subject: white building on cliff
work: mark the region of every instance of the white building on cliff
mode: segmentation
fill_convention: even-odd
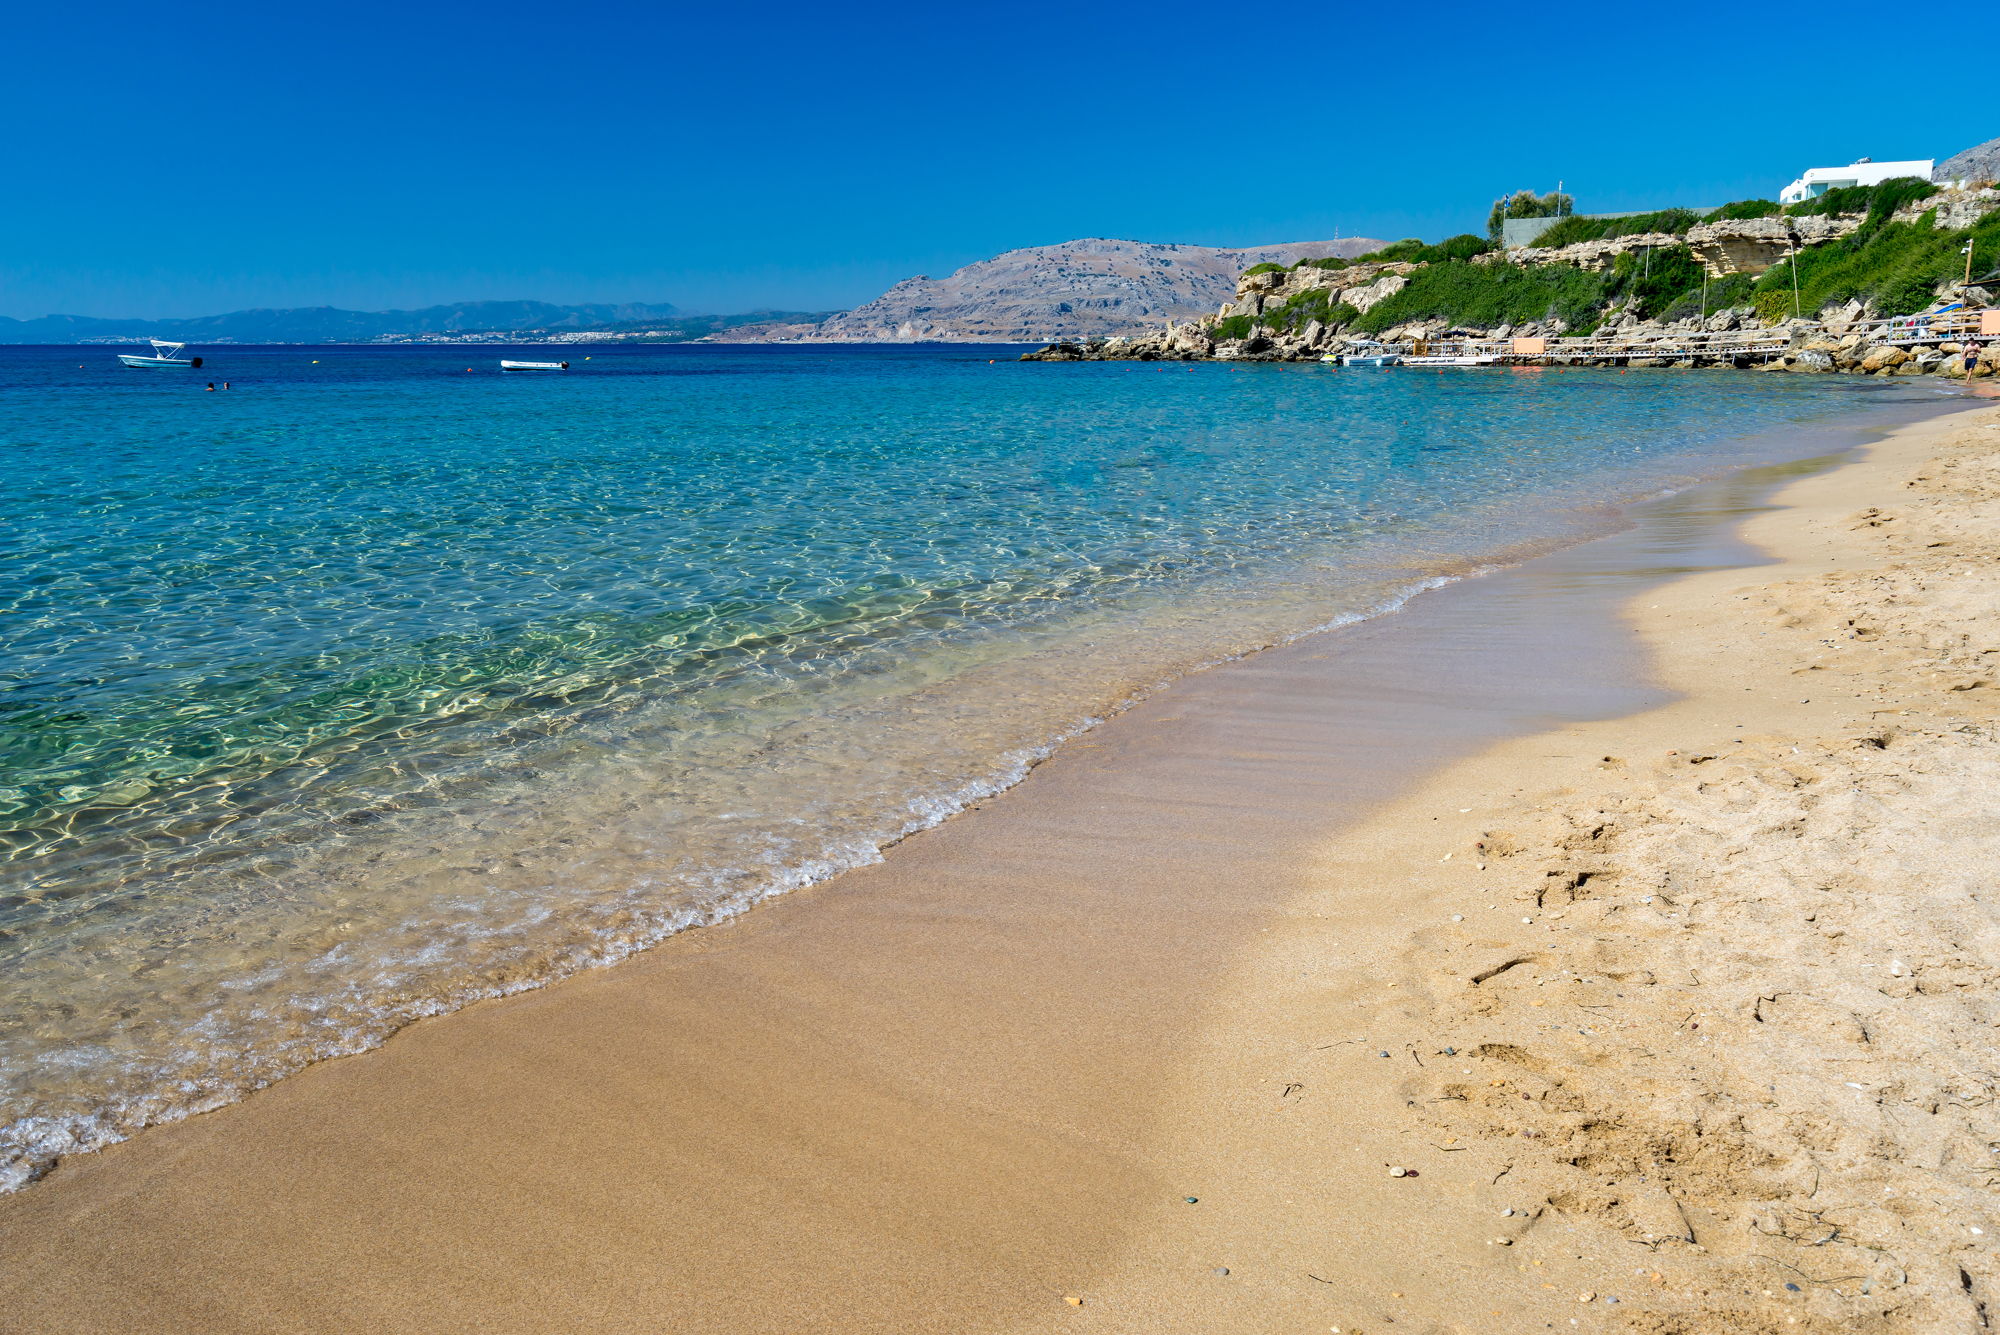
[[[1917,160],[1875,163],[1867,157],[1845,167],[1818,167],[1810,169],[1779,193],[1780,204],[1793,204],[1824,194],[1830,189],[1874,185],[1886,180],[1903,176],[1914,176],[1924,180],[1930,180],[1935,160]]]

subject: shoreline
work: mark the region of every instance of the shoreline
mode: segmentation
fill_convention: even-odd
[[[30,1328],[184,1328],[195,1311],[213,1328],[454,1328],[510,1319],[532,1329],[600,1313],[674,1312],[685,1329],[782,1328],[808,1320],[900,1328],[1030,1328],[1095,1317],[1120,1330],[1184,1318],[1260,1330],[1306,1301],[1262,1263],[1188,1262],[1257,1239],[1266,1252],[1301,1246],[1314,1224],[1282,1239],[1226,1184],[1296,1165],[1295,1145],[1240,1133],[1264,1113],[1229,1073],[1276,1053],[1244,1023],[1246,1009],[1275,1026],[1296,1001],[1253,982],[1273,948],[1335,954],[1296,906],[1408,917],[1402,894],[1326,895],[1328,811],[1344,812],[1341,840],[1376,847],[1456,771],[1551,735],[1533,725],[1583,713],[1609,731],[1679,709],[1637,678],[1634,653],[1590,625],[1620,600],[1575,561],[1621,534],[1479,581],[1479,593],[1550,579],[1497,634],[1498,601],[1439,589],[1398,614],[1187,677],[1065,748],[1021,784],[851,873],[603,972],[407,1029],[371,1055],[312,1068],[243,1103],[71,1162],[0,1207],[0,1235],[10,1235],[10,1306]],[[1412,1208],[1355,1170],[1342,1223]],[[1364,1062],[1337,1081],[1383,1125],[1395,1115]],[[303,1254],[355,1286],[339,1295],[283,1280]],[[1413,683],[1458,674],[1448,717]],[[1896,439],[1962,429],[1940,415]],[[1325,1075],[1277,1100],[1287,1118]]]
[[[12,1188],[57,1158],[242,1097],[316,1061],[367,1051],[408,1020],[448,1013],[476,998],[520,993],[649,947],[664,935],[876,855],[880,845],[961,805],[971,789],[1013,782],[1023,760],[1189,668],[1210,666],[1382,603],[1362,593],[1526,558],[1614,527],[1631,500],[1758,460],[1806,452],[1789,412],[1839,416],[1844,403],[1881,402],[1879,391],[1769,392],[1765,384],[1635,388],[1620,380],[1594,435],[1547,442],[1487,431],[1503,448],[1454,459],[1440,436],[1478,428],[1456,412],[1454,425],[1397,431],[1390,469],[1351,465],[1378,496],[1305,547],[1267,531],[1273,557],[1176,591],[1117,598],[1093,612],[1087,600],[967,656],[942,684],[922,679],[938,659],[920,649],[900,656],[909,672],[844,671],[802,711],[764,710],[740,736],[762,738],[750,768],[723,728],[690,751],[646,722],[672,713],[676,692],[615,706],[647,732],[640,768],[586,774],[595,726],[574,746],[493,737],[463,755],[499,762],[497,775],[457,771],[459,720],[423,718],[436,732],[337,753],[297,811],[331,818],[299,844],[257,813],[212,845],[169,817],[212,814],[177,802],[182,783],[114,818],[136,833],[127,860],[96,861],[102,833],[15,865],[87,906],[94,888],[131,896],[133,866],[151,880],[113,935],[87,950],[36,932],[9,940],[15,1013],[6,1062],[11,1117],[0,1129],[0,1188]],[[843,736],[865,747],[846,768],[888,781],[857,803],[835,773],[781,773],[798,759],[837,757]],[[1510,457],[1540,456],[1549,442],[1573,464],[1525,484],[1542,500],[1536,517],[1510,493]],[[1516,405],[1499,416],[1532,433],[1534,403],[1551,390],[1533,373],[1489,388]],[[411,777],[441,755],[450,774],[418,791],[370,768],[380,758],[408,757]],[[242,906],[236,885],[276,850],[275,900]],[[282,763],[251,780],[282,801],[296,786]],[[1430,475],[1457,499],[1413,495],[1407,481]],[[1285,392],[1268,383],[1241,397],[1276,408]],[[738,820],[748,790],[772,819]],[[1630,472],[1621,443],[1658,457]],[[663,877],[654,852],[666,845],[682,859]],[[1640,425],[1648,399],[1675,416]],[[1935,400],[1931,392],[1890,389],[1889,400]],[[507,773],[530,756],[543,762],[513,781]],[[1182,383],[1182,401],[1213,392]],[[1600,396],[1571,385],[1555,398]]]

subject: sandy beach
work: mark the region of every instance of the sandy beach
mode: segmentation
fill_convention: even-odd
[[[0,1203],[0,1331],[1002,1331],[1985,1330],[1995,1303],[2000,1060],[1993,1047],[2000,778],[2000,408],[1978,408],[1901,428],[1854,457],[1749,473],[1644,507],[1634,530],[1421,596],[1400,612],[1187,678],[1066,747],[1019,785],[852,872],[609,969],[408,1028],[376,1052],[316,1066],[239,1104],[79,1157]]]

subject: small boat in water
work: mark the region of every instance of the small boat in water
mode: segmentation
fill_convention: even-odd
[[[1349,350],[1339,354],[1339,364],[1349,367],[1385,367],[1398,365],[1402,360],[1401,354],[1391,351],[1386,345],[1369,341],[1351,345]]]
[[[155,369],[170,368],[181,368],[194,369],[202,366],[202,357],[183,359],[177,356],[187,345],[182,342],[166,342],[152,338],[150,342],[155,351],[152,357],[133,354],[119,354],[119,359],[126,367]]]
[[[542,371],[565,370],[569,368],[569,362],[535,362],[507,360],[503,359],[500,364],[502,370],[537,370]]]
[[[1498,364],[1498,357],[1491,355],[1463,354],[1465,355],[1437,355],[1409,356],[1401,358],[1401,364],[1411,366],[1490,366]]]

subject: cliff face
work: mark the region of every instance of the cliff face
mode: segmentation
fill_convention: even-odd
[[[1212,315],[1235,297],[1240,271],[1260,263],[1292,264],[1303,258],[1351,257],[1382,248],[1384,242],[1366,237],[1334,241],[1296,242],[1232,249],[1094,239],[1016,250],[966,267],[941,280],[920,276],[901,282],[873,301],[814,326],[749,327],[714,336],[716,341],[891,342],[1020,342],[1109,337]]]

